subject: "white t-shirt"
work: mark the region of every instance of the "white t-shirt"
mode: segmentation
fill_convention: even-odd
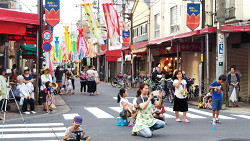
[[[22,85],[18,84],[17,87],[17,89],[19,89],[21,93],[20,92],[21,96],[23,96],[29,97],[30,96],[30,92],[28,88],[25,84],[25,83],[20,84]],[[24,90],[26,93],[23,93]]]
[[[123,109],[122,101],[123,103],[124,101],[125,106],[128,107],[129,103],[129,101],[125,98],[126,99],[122,98],[121,97],[120,104],[120,111],[124,110]]]
[[[95,71],[93,70],[88,70],[87,73],[88,81],[95,81]]]
[[[52,78],[50,74],[46,74],[48,75],[48,78],[45,78],[47,77],[43,74],[42,76],[41,74],[41,82],[47,82],[48,81],[52,83]],[[47,87],[44,86],[46,85],[42,83],[41,88],[41,90],[43,90]]]
[[[176,88],[175,86],[175,94],[177,98],[182,99],[183,99],[187,97],[187,93],[185,97],[183,95],[183,91],[185,91],[185,87],[187,87],[185,85],[187,84],[186,80],[182,80],[179,86],[179,88]],[[178,83],[180,81],[176,79],[175,79],[173,83],[173,85]],[[180,92],[181,90],[181,94]]]

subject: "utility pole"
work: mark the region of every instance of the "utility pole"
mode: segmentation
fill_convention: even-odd
[[[217,14],[217,40],[216,57],[216,79],[218,79],[220,75],[225,74],[226,74],[226,57],[227,53],[226,50],[225,35],[224,33],[221,33],[221,26],[225,24],[225,7],[226,5],[225,0],[217,0],[218,9]],[[227,92],[223,93],[223,99],[227,99],[226,98],[227,95],[224,94]],[[224,86],[226,86],[225,84]]]
[[[201,86],[201,92],[200,90],[201,94],[200,92],[199,97],[207,92],[204,91],[204,56],[205,40],[205,36],[201,36],[201,83],[199,84],[201,84],[200,88]],[[205,0],[203,0],[201,1],[202,7],[202,19],[201,28],[205,28]]]
[[[124,62],[125,54],[123,50],[121,52],[121,73],[123,76],[124,72],[124,68],[125,62],[124,64],[125,60]],[[122,6],[122,11],[123,21],[125,24],[125,3],[123,3]],[[125,30],[125,29],[124,28],[124,30]]]
[[[36,94],[35,96],[36,104],[38,104],[37,102],[39,101],[40,91],[39,80],[40,70],[42,69],[43,55],[42,45],[43,43],[42,35],[43,31],[43,21],[44,23],[43,16],[44,13],[43,8],[43,0],[38,0],[38,6],[39,22],[40,28],[37,35],[37,58],[36,79]],[[40,101],[39,104],[42,104]]]

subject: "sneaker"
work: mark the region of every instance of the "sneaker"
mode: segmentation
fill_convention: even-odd
[[[133,122],[132,124],[128,124],[128,127],[134,127],[134,126]]]
[[[29,112],[32,114],[36,114],[36,112],[34,111]]]
[[[178,118],[177,117],[176,122],[180,122],[182,121]]]
[[[30,113],[31,112],[26,111],[22,113],[29,115]]]
[[[186,123],[190,123],[190,121],[186,119],[183,119],[182,122]]]
[[[219,120],[214,121],[217,123],[221,123],[221,121]]]
[[[132,130],[131,135],[133,136],[137,136],[137,132],[133,132]]]
[[[54,111],[51,109],[50,109],[49,108],[50,112]]]
[[[51,114],[51,111],[46,111],[46,114]]]

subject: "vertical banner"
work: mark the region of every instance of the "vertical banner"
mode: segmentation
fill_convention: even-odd
[[[186,23],[187,27],[193,31],[194,30],[200,25],[200,4],[196,3],[187,3],[187,18]]]
[[[107,42],[106,44],[107,40],[104,40],[104,44],[102,46],[101,44],[101,49],[102,51],[106,51],[107,47]]]
[[[130,43],[130,31],[122,31],[123,47],[124,45],[125,47],[129,45]]]
[[[46,0],[45,3],[45,19],[48,24],[53,27],[57,24],[59,23],[60,19],[60,0]]]

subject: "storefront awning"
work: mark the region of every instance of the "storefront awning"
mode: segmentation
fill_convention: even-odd
[[[124,50],[129,50],[130,48],[130,46],[125,46],[127,47],[123,47],[121,48],[122,52]]]
[[[20,55],[22,55],[22,58],[25,59],[36,59],[36,47],[31,45],[23,44],[21,48]]]
[[[222,26],[221,28],[221,32],[224,33],[240,32],[250,32],[250,25],[244,25],[240,26]]]
[[[134,54],[143,53],[143,54],[147,52],[147,47],[143,47],[143,48],[136,49],[132,49],[132,53]]]
[[[180,34],[174,35],[174,37],[172,38],[176,39],[185,38],[197,35],[200,35],[200,30],[195,30],[197,31],[188,32]]]
[[[130,46],[131,50],[143,48],[147,46],[149,42],[147,41],[145,42],[137,43]]]
[[[98,53],[96,53],[96,56],[100,56],[105,54],[105,51]]]
[[[3,27],[1,28],[0,29],[0,33],[5,34],[23,35],[27,34],[26,33],[26,25],[39,25],[39,18],[38,14],[27,13],[15,11],[7,9],[4,9],[0,8],[0,27]]]
[[[117,61],[117,59],[121,57],[121,49],[116,49],[118,50],[107,50],[105,54],[106,56],[106,60],[109,61]]]

